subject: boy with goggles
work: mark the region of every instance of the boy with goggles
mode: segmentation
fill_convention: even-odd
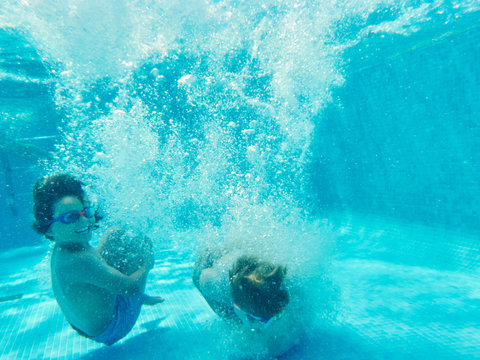
[[[53,293],[67,320],[78,333],[93,340],[111,346],[129,333],[138,318],[142,305],[154,305],[162,302],[163,298],[147,296],[144,292],[148,273],[153,267],[154,261],[151,242],[142,248],[140,244],[131,251],[137,252],[130,262],[128,270],[115,266],[115,261],[125,263],[125,254],[115,253],[125,239],[116,232],[108,231],[96,250],[89,243],[98,218],[89,203],[80,181],[66,174],[58,174],[38,180],[34,186],[33,194],[34,200],[34,230],[48,238],[55,244],[51,254],[51,272]],[[104,256],[108,252],[110,257]]]
[[[285,285],[286,267],[266,261],[252,255],[245,255],[241,248],[237,248],[238,244],[229,243],[213,248],[209,248],[202,251],[196,260],[193,275],[193,281],[196,286],[214,312],[232,324],[234,328],[241,329],[248,340],[238,342],[248,347],[247,352],[258,346],[271,355],[279,355],[289,349],[297,339],[292,333],[294,318],[288,308],[290,300],[290,294]]]

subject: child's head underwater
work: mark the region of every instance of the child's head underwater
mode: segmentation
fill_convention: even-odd
[[[238,258],[230,272],[230,286],[233,305],[237,313],[240,311],[250,319],[257,320],[266,323],[271,319],[281,314],[284,308],[289,302],[289,294],[284,285],[284,280],[287,269],[283,266],[275,265],[269,262],[260,260],[253,256],[242,256]]]

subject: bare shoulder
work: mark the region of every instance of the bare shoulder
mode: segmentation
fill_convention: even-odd
[[[94,249],[74,252],[68,251],[56,250],[52,257],[52,270],[56,272],[61,272],[62,275],[77,278],[82,278],[82,274],[85,275],[92,267],[97,266],[100,261],[100,257],[95,254]]]

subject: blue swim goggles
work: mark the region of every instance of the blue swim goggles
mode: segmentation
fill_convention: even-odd
[[[68,211],[51,220],[47,221],[48,226],[49,225],[53,223],[58,221],[64,224],[72,224],[78,221],[81,215],[83,215],[87,218],[93,218],[95,214],[95,210],[91,206],[87,206],[80,211],[74,210]]]
[[[279,319],[283,316],[283,311],[280,312],[272,317],[268,318],[259,317],[249,313],[240,308],[239,306],[232,302],[233,308],[235,313],[239,318],[246,326],[250,327],[252,331],[259,330],[258,323],[263,324],[263,329],[267,328],[273,323]]]

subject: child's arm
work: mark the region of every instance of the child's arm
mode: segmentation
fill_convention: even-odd
[[[68,275],[70,281],[88,283],[107,290],[115,294],[127,296],[134,296],[143,291],[147,275],[152,266],[149,264],[143,265],[139,270],[128,276],[110,266],[97,254],[87,253],[75,259],[69,268]]]
[[[204,269],[202,271],[199,278],[199,287],[204,295],[207,297],[216,299],[220,302],[222,298],[224,302],[229,302],[229,296],[230,292],[229,285],[229,270],[236,256],[236,254],[229,253],[220,258],[213,267]]]

